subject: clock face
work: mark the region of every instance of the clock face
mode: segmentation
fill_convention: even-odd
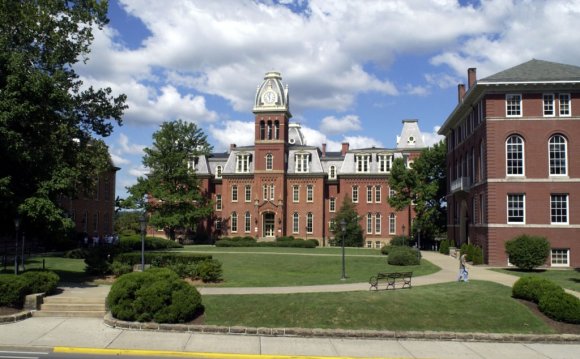
[[[269,104],[273,104],[275,101],[276,103],[277,96],[274,92],[270,91],[264,93],[262,98],[264,103]]]

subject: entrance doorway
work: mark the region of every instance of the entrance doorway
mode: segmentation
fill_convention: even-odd
[[[265,237],[273,237],[275,236],[274,231],[275,233],[275,214],[270,212],[266,213],[264,213],[263,218],[263,233]]]

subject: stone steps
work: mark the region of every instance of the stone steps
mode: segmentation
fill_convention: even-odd
[[[60,295],[45,297],[40,307],[40,310],[34,311],[33,316],[38,317],[75,317],[98,318],[103,318],[106,313],[105,301],[105,297],[85,297]]]

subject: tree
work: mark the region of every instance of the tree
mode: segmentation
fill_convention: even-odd
[[[406,207],[408,211],[408,223],[411,223],[412,204],[416,201],[417,193],[418,180],[416,172],[406,166],[405,161],[401,158],[396,158],[393,162],[391,169],[391,175],[389,178],[389,183],[390,189],[394,191],[392,195],[389,196],[388,201],[391,207],[398,211],[403,211]],[[411,228],[409,228],[407,233],[411,234]]]
[[[358,213],[356,212],[356,208],[348,194],[344,200],[341,207],[334,218],[333,224],[331,231],[335,234],[335,238],[331,241],[331,245],[338,246],[342,245],[342,237],[344,234],[345,246],[352,247],[362,247],[364,243],[363,231],[361,226],[360,226]],[[346,224],[345,232],[342,233],[341,223],[343,220]]]
[[[12,228],[11,220],[18,215],[22,217],[29,235],[35,229],[44,233],[61,231],[72,226],[72,221],[67,220],[63,210],[58,207],[57,200],[62,194],[72,198],[82,189],[90,191],[100,173],[111,165],[107,148],[100,138],[111,134],[114,124],[121,124],[121,116],[126,108],[124,95],[113,97],[109,88],[102,89],[86,88],[74,70],[74,63],[87,61],[94,30],[99,29],[108,22],[106,1],[50,0],[43,1],[5,0],[0,3],[0,157],[3,161],[0,171],[0,228]]]
[[[149,169],[149,173],[144,177],[140,177],[135,185],[128,188],[130,195],[130,200],[138,204],[151,214],[150,225],[163,228],[168,232],[170,239],[175,239],[175,229],[196,229],[199,222],[207,218],[212,212],[212,204],[200,190],[193,164],[197,161],[200,155],[208,154],[212,148],[207,141],[206,135],[193,123],[189,123],[179,120],[170,122],[164,122],[158,131],[153,134],[154,142],[152,148],[146,148],[142,163]],[[142,199],[147,195],[147,200]]]

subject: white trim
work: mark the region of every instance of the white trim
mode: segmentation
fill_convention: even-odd
[[[569,223],[570,218],[570,214],[569,207],[570,209],[569,200],[569,194],[567,193],[551,193],[550,196],[550,222],[552,225],[559,226],[568,225]],[[566,202],[565,200],[566,221],[564,222],[552,222],[552,196],[565,196]]]
[[[570,93],[559,93],[558,96],[558,113],[559,117],[571,117],[572,115],[572,98]],[[562,95],[566,95],[568,98],[568,104],[569,112],[566,116],[566,114],[562,115],[561,110],[561,97]]]
[[[523,98],[521,94],[522,93],[506,93],[505,96],[505,116],[508,118],[519,118],[523,116]],[[508,96],[519,96],[519,115],[509,115],[508,112]]]
[[[506,223],[509,224],[517,224],[521,225],[526,223],[526,197],[525,193],[508,193],[506,196]],[[510,222],[509,219],[509,212],[510,208],[509,201],[510,196],[522,196],[523,208],[523,221],[521,222]]]
[[[542,109],[543,117],[551,118],[556,117],[556,108],[555,104],[556,104],[555,98],[555,94],[553,93],[543,93],[542,96]],[[545,97],[547,96],[551,96],[552,98],[552,104],[551,102],[552,110],[552,114],[550,115],[546,115],[546,106]]]
[[[548,176],[551,177],[567,177],[568,175],[568,142],[566,137],[561,134],[557,133],[556,133],[549,138],[548,143]],[[551,165],[550,160],[551,162],[551,145],[552,147],[551,141],[557,136],[561,137],[564,141],[564,169],[565,173],[563,174],[551,174]]]
[[[570,249],[568,248],[551,248],[550,251],[550,265],[553,267],[570,267]],[[566,263],[568,264],[554,264],[553,261],[553,251],[556,250],[566,251]]]

